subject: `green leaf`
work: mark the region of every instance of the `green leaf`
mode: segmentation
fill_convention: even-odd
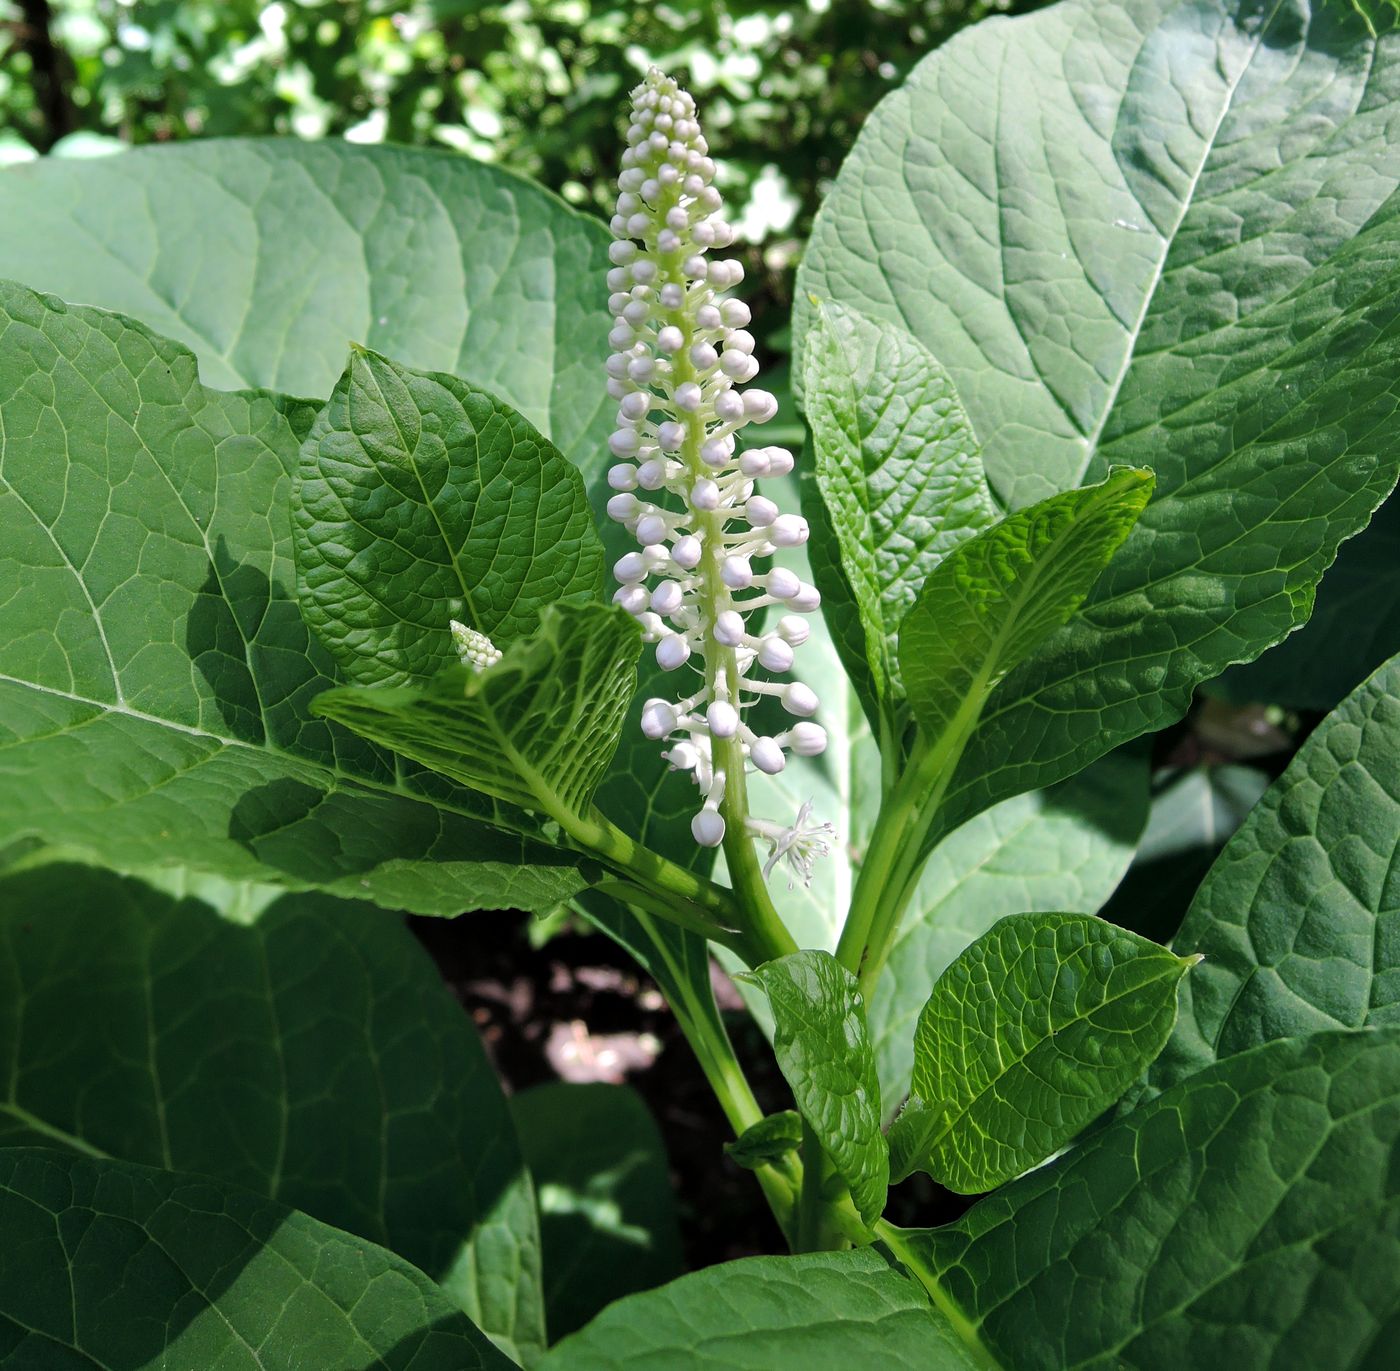
[[[782,1072],[792,1090],[799,1109],[850,1190],[856,1210],[869,1223],[884,1207],[889,1175],[888,1152],[880,1130],[879,1088],[865,1020],[864,1002],[854,977],[828,953],[811,950],[795,953],[764,964],[751,974],[769,998],[775,1023],[774,1050]]]
[[[917,1098],[940,1105],[943,1113],[918,1165],[947,1187],[963,1194],[989,1190],[1026,1170],[1067,1143],[1125,1092],[1162,1048],[1175,1022],[1177,984],[1193,962],[1090,915],[1043,913],[1006,917],[959,955],[937,983],[916,1028],[912,1090]]]
[[[499,662],[483,671],[458,665],[420,686],[341,688],[316,697],[313,710],[460,783],[515,805],[558,817],[587,814],[593,793],[611,761],[634,685],[641,644],[636,621],[615,606],[562,604],[546,608],[537,633],[512,645]]]
[[[910,1090],[915,1024],[934,985],[956,956],[1006,914],[1070,910],[1092,915],[1103,906],[1130,863],[1147,814],[1148,782],[1146,758],[1118,752],[1101,759],[1078,775],[1051,788],[1005,800],[958,828],[934,849],[913,896],[867,1010],[887,1118]]]
[[[980,440],[993,491],[1016,507],[1100,477],[1113,463],[1154,469],[1158,495],[1084,607],[1030,663],[1010,674],[970,743],[944,802],[946,828],[1015,792],[1049,785],[1130,737],[1165,726],[1186,711],[1195,685],[1275,644],[1309,617],[1315,588],[1342,541],[1362,529],[1400,471],[1400,145],[1394,122],[1400,87],[1400,32],[1373,38],[1350,6],[1326,0],[1260,7],[1144,0],[1129,7],[1068,0],[1012,21],[974,25],[932,54],[871,116],[820,214],[799,275],[797,343],[804,351],[812,326],[809,293],[904,328],[935,354],[954,381]]]
[[[612,1301],[673,1279],[682,1269],[679,1235],[665,1149],[652,1117],[640,1097],[628,1087],[602,1084],[569,1084],[560,1082],[535,1087],[511,1098],[511,1110],[539,1199],[546,1307],[551,1338],[557,1339],[580,1328]]]
[[[1324,1029],[1400,1022],[1400,905],[1395,880],[1400,831],[1400,658],[1395,658],[1358,688],[1315,731],[1234,835],[1207,876],[1173,945],[1178,952],[1204,955],[1205,962],[1186,984],[1179,1023],[1149,1080],[1162,1089],[1223,1058],[1279,1037],[1294,1037]]]
[[[796,1111],[788,1110],[766,1116],[746,1129],[735,1142],[725,1143],[725,1152],[738,1166],[751,1170],[763,1165],[781,1160],[800,1147],[802,1136],[802,1119]]]
[[[198,1173],[267,1197],[393,1251],[433,1277],[474,1322],[511,1354],[538,1355],[544,1340],[539,1241],[531,1187],[494,1072],[469,1021],[402,920],[367,905],[270,889],[177,897],[93,867],[45,866],[0,880],[0,1054],[9,1084],[0,1103],[0,1145],[57,1147],[87,1156]]]
[[[910,1095],[904,1102],[889,1128],[887,1138],[890,1155],[891,1183],[899,1183],[921,1167],[936,1139],[938,1127],[947,1107],[943,1104],[932,1104],[915,1095]]]
[[[1031,658],[1051,634],[1071,617],[1129,534],[1152,494],[1152,473],[1125,468],[1096,485],[1056,495],[1008,517],[953,549],[928,576],[900,631],[900,664],[909,700],[917,722],[930,742],[971,724],[986,699],[1010,669]]]
[[[352,681],[373,686],[425,679],[458,662],[448,620],[460,620],[503,645],[532,632],[543,607],[571,595],[594,596],[600,593],[603,555],[579,473],[521,415],[488,393],[447,375],[415,372],[358,346],[304,444],[292,501],[299,598],[304,616]]]
[[[922,1291],[871,1251],[750,1258],[707,1268],[652,1292],[627,1298],[608,1309],[588,1327],[551,1350],[539,1371],[618,1371],[661,1367],[669,1371],[772,1371],[799,1366],[807,1371],[847,1371],[853,1367],[879,1367],[887,1371],[965,1371],[981,1366],[958,1340],[947,1320],[929,1305]]]
[[[302,1367],[380,1368],[401,1371],[507,1371],[512,1366],[426,1276],[395,1255],[261,1196],[213,1179],[31,1148],[0,1150],[0,1313],[0,1367],[23,1369],[84,1367],[115,1371],[155,1365],[175,1371],[295,1371]]]
[[[0,173],[0,275],[135,317],[195,352],[207,385],[262,388],[326,397],[343,370],[346,343],[353,338],[412,367],[467,377],[517,410],[566,455],[602,479],[615,406],[600,383],[606,354],[607,229],[519,175],[452,153],[354,145],[336,140],[210,139],[194,144],[143,148],[96,161],[42,161]]]
[[[947,1229],[903,1236],[1000,1358],[1020,1370],[1272,1367],[1285,1371],[1384,1366],[1400,1297],[1400,1197],[1395,1186],[1394,1147],[1400,1132],[1400,1031],[1370,1030],[1279,1041],[1218,1063],[1108,1126],[1066,1156],[984,1200]]]
[[[897,743],[898,703],[904,694],[897,661],[898,629],[927,575],[956,545],[995,522],[996,512],[983,474],[976,439],[950,378],[928,350],[907,332],[836,305],[815,304],[806,346],[806,410],[817,479],[836,539],[841,565],[855,595],[871,675]]]
[[[0,514],[8,555],[0,565],[0,640],[7,644],[0,682],[0,833],[50,844],[124,870],[169,864],[297,889],[318,888],[420,913],[457,913],[466,908],[550,908],[583,886],[576,868],[554,850],[493,831],[482,819],[530,827],[473,794],[415,774],[350,734],[309,717],[312,698],[334,682],[330,659],[310,638],[291,593],[290,472],[312,414],[301,403],[259,393],[227,394],[201,387],[191,355],[128,321],[0,284]]]
[[[1230,669],[1214,687],[1228,698],[1241,703],[1262,701],[1299,709],[1329,711],[1374,670],[1400,650],[1400,501],[1392,497],[1380,506],[1367,528],[1342,547],[1318,590],[1317,603],[1307,624],[1253,663]]]

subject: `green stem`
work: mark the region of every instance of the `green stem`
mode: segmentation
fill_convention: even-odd
[[[907,1233],[883,1219],[877,1219],[871,1227],[875,1237],[885,1245],[891,1253],[922,1285],[936,1308],[944,1317],[977,1364],[989,1371],[1002,1371],[1000,1364],[982,1340],[978,1328],[951,1298],[916,1248],[909,1242]]]
[[[804,1119],[802,1129],[801,1157],[802,1165],[802,1179],[797,1220],[797,1240],[794,1250],[800,1252],[814,1252],[826,1249],[826,1206],[822,1193],[829,1171],[829,1163],[814,1130]]]

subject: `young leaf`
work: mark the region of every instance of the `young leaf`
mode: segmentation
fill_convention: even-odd
[[[1153,468],[1159,489],[1137,532],[1077,615],[1030,664],[1012,674],[970,742],[942,807],[948,829],[1006,796],[1060,780],[1126,739],[1170,723],[1187,709],[1194,686],[1277,642],[1309,617],[1316,585],[1343,541],[1363,528],[1400,473],[1400,250],[1400,147],[1392,121],[1400,87],[1400,46],[1393,32],[1374,37],[1352,7],[1327,0],[1256,8],[1146,0],[1132,7],[1068,0],[1024,18],[970,27],[930,56],[870,117],[819,217],[799,275],[797,344],[805,350],[812,293],[909,329],[948,369],[978,434],[993,491],[1016,507],[1099,476],[1113,463]],[[1326,89],[1328,116],[1318,120],[1317,91]]]
[[[764,964],[751,974],[769,998],[775,1024],[774,1049],[780,1069],[792,1090],[799,1109],[849,1189],[857,1210],[867,1222],[879,1215],[884,1206],[889,1176],[888,1152],[880,1130],[880,1097],[865,1019],[864,1002],[854,977],[827,952],[801,951]]]
[[[932,852],[866,1010],[887,1116],[910,1091],[915,1024],[934,984],[961,951],[1008,913],[1070,911],[1097,913],[1129,867],[1148,812],[1148,758],[1119,751],[1099,760],[1080,774],[1044,791],[1013,797],[980,814],[944,839]]]
[[[347,339],[356,339],[415,368],[466,376],[510,405],[569,458],[602,478],[615,405],[599,382],[607,344],[605,274],[610,237],[604,224],[515,173],[451,152],[260,137],[144,147],[97,160],[50,159],[5,171],[0,204],[0,275],[131,316],[195,352],[206,384],[231,389],[264,387],[296,395],[326,397],[343,369]]]
[[[916,719],[930,743],[975,720],[983,704],[1009,670],[1030,658],[1076,610],[1126,538],[1152,495],[1152,473],[1124,468],[1097,485],[1055,495],[1027,509],[1016,512],[952,550],[927,578],[900,630],[899,656],[904,683]]]
[[[815,304],[806,343],[806,415],[811,428],[817,482],[835,535],[842,568],[858,605],[869,669],[892,725],[903,693],[897,659],[897,630],[929,573],[956,545],[995,522],[996,513],[982,470],[977,442],[952,382],[938,362],[918,340],[892,324],[874,321],[838,304]]]
[[[1400,904],[1395,885],[1395,854],[1400,843],[1400,658],[1394,658],[1360,686],[1317,728],[1236,833],[1208,874],[1173,945],[1178,952],[1207,958],[1183,989],[1181,1018],[1149,1080],[1163,1089],[1222,1058],[1278,1037],[1293,1037],[1332,1027],[1354,1028],[1400,1020]]]
[[[292,500],[298,595],[304,616],[352,681],[361,684],[399,684],[425,679],[458,661],[449,629],[451,618],[506,644],[534,630],[541,608],[571,595],[596,596],[601,586],[603,555],[579,473],[521,415],[489,394],[448,375],[416,372],[358,346],[304,444]]]
[[[532,1088],[512,1097],[510,1108],[539,1198],[547,1324],[554,1341],[582,1327],[612,1301],[673,1279],[682,1269],[679,1235],[665,1149],[657,1127],[641,1098],[627,1086],[557,1082]]]
[[[941,1111],[916,1165],[961,1194],[987,1191],[1016,1176],[1061,1147],[1120,1097],[1161,1049],[1175,1021],[1177,984],[1192,962],[1089,915],[1045,913],[1006,917],[959,955],[937,983],[916,1029],[912,1091]]]
[[[554,1347],[537,1371],[619,1371],[642,1367],[681,1371],[772,1371],[798,1366],[807,1371],[847,1371],[876,1366],[887,1371],[986,1371],[989,1361],[978,1358],[959,1338],[946,1318],[932,1307],[919,1287],[869,1250],[742,1259],[695,1272],[658,1290],[627,1298],[608,1308],[590,1326]]]
[[[331,661],[310,638],[290,591],[289,473],[311,416],[305,404],[262,393],[225,394],[202,387],[192,355],[126,320],[0,283],[0,516],[8,554],[0,562],[0,723],[6,743],[0,772],[0,833],[52,844],[123,869],[171,864],[298,889],[318,888],[425,913],[457,913],[468,907],[552,907],[584,884],[574,866],[557,851],[494,831],[483,820],[535,827],[466,791],[422,780],[352,735],[309,717],[312,697],[333,683]]]
[[[1031,1370],[1261,1366],[1296,1368],[1382,1367],[1400,1297],[1400,1199],[1395,1185],[1394,1146],[1400,1131],[1400,1030],[1380,1029],[1281,1040],[1217,1063],[1108,1126],[1066,1156],[990,1196],[948,1228],[906,1236],[924,1266],[1008,1365]]]
[[[747,1169],[754,1169],[759,1166],[781,1160],[799,1148],[802,1138],[802,1117],[795,1111],[789,1110],[766,1116],[746,1129],[736,1141],[725,1144],[725,1151],[736,1164]]]
[[[501,661],[484,671],[458,665],[421,686],[341,688],[316,697],[313,710],[456,781],[519,807],[554,816],[586,814],[593,793],[612,758],[634,685],[641,644],[635,619],[613,606],[560,604],[545,610],[537,633],[510,646]]]
[[[389,1252],[249,1191],[213,1179],[33,1148],[0,1150],[0,1334],[6,1363],[16,1368],[84,1366],[109,1371],[157,1365],[170,1371],[291,1371],[304,1367],[382,1367],[392,1371],[509,1371],[514,1366],[424,1274]]]
[[[261,888],[179,897],[93,867],[48,865],[0,879],[0,1052],[10,1082],[0,1105],[0,1147],[42,1146],[202,1175],[255,1192],[393,1251],[434,1278],[476,1324],[512,1355],[537,1356],[544,1344],[539,1235],[531,1187],[498,1081],[472,1026],[400,918],[363,904]]]

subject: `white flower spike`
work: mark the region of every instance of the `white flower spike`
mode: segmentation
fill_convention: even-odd
[[[750,825],[743,811],[743,771],[782,772],[789,752],[810,757],[825,749],[826,732],[811,720],[819,701],[807,686],[770,679],[787,673],[809,629],[802,617],[821,603],[817,590],[787,570],[762,565],[779,548],[805,544],[808,524],[755,492],[754,479],[791,472],[793,455],[776,446],[736,448],[740,429],[772,419],[778,406],[770,392],[740,388],[758,375],[747,305],[722,295],[744,278],[740,262],[709,255],[733,242],[691,96],[654,67],[635,90],[619,182],[608,278],[613,324],[607,386],[619,407],[611,448],[609,515],[633,533],[640,547],[616,563],[617,602],[638,618],[662,668],[699,673],[679,701],[648,700],[641,725],[648,737],[674,740],[666,755],[674,768],[691,773],[703,800],[691,828],[698,843],[717,847],[726,836],[726,811]],[[751,832],[773,844],[777,833],[792,833],[782,850],[805,880],[825,845],[813,836],[830,828],[810,825],[808,804],[791,831],[771,824]],[[799,722],[770,736],[757,734],[744,717],[761,696],[774,696]],[[785,611],[766,632],[749,633],[746,615],[771,604]]]
[[[463,664],[481,672],[500,661],[503,655],[500,649],[496,648],[489,637],[455,620],[451,620],[449,625],[455,647]]]

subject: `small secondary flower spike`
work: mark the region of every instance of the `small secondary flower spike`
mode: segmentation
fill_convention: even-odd
[[[667,756],[673,767],[691,772],[704,800],[691,826],[697,842],[715,847],[725,839],[726,819],[771,844],[778,826],[747,818],[743,784],[746,765],[773,775],[784,769],[788,752],[810,757],[825,750],[826,732],[812,720],[819,699],[804,683],[779,681],[810,632],[803,618],[821,603],[817,590],[786,569],[756,566],[779,548],[805,544],[809,526],[755,491],[754,479],[792,471],[792,453],[775,445],[736,451],[738,430],[773,418],[777,405],[771,392],[740,388],[758,373],[746,304],[720,295],[743,280],[741,263],[708,254],[733,242],[691,96],[654,67],[633,93],[627,148],[623,154],[608,277],[613,324],[608,391],[619,403],[608,513],[634,534],[641,547],[616,562],[617,602],[638,618],[663,670],[698,669],[702,680],[678,700],[649,699],[641,724],[648,738],[674,740]],[[777,696],[794,723],[773,734],[758,734],[745,713],[763,695]],[[768,632],[750,633],[746,615],[769,604],[785,610]],[[821,852],[828,826],[811,824],[803,814],[803,852]]]

